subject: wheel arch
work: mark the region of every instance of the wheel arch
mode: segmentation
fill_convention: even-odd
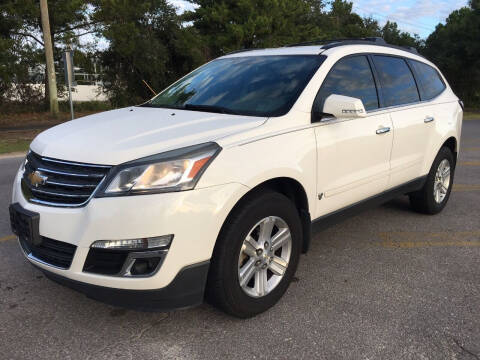
[[[456,160],[458,153],[458,143],[457,139],[453,136],[450,136],[447,140],[446,139],[440,148],[444,147],[448,147],[452,152],[454,156],[455,160]]]
[[[256,195],[266,190],[272,190],[282,194],[289,198],[294,204],[298,211],[302,226],[302,252],[306,253],[309,249],[311,234],[311,218],[309,208],[308,196],[304,188],[300,182],[290,177],[277,177],[267,180],[266,180],[252,188],[239,199],[230,211],[225,220],[219,233],[220,235],[222,232],[224,227],[228,224],[231,217],[243,204]]]
[[[428,174],[435,159],[439,152],[442,147],[447,147],[452,151],[455,162],[457,161],[458,152],[459,144],[458,140],[455,134],[451,133],[446,136],[441,141],[437,142],[432,146],[434,151],[429,152],[426,158],[424,163],[423,174]]]

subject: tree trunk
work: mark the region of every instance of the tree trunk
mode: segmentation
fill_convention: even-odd
[[[41,20],[44,40],[44,44],[46,60],[46,66],[48,82],[48,90],[50,106],[50,111],[53,116],[57,116],[59,111],[55,71],[53,53],[52,42],[52,38],[50,29],[47,0],[40,0]],[[47,87],[45,90],[47,91]]]

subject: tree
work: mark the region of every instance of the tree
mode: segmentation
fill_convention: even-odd
[[[438,24],[434,32],[427,38],[424,54],[438,66],[450,82],[456,94],[463,99],[467,106],[476,107],[480,106],[480,40],[480,0],[471,0],[468,7],[464,7],[451,13],[447,19],[445,24]]]
[[[109,47],[99,55],[104,71],[104,89],[108,94],[115,105],[120,105],[144,102],[153,95],[142,81],[146,81],[157,93],[179,77],[204,61],[201,43],[199,38],[192,29],[183,27],[174,7],[165,0],[151,0],[147,1],[135,0],[128,1],[106,0],[94,2],[94,10],[93,19],[101,25],[100,29],[101,33],[109,42]]]
[[[327,14],[329,21],[327,25],[328,33],[329,38],[354,38],[375,36],[379,36],[378,26],[377,22],[370,18],[364,19],[352,11],[353,3],[348,1],[340,0],[334,0],[331,4],[331,10]]]
[[[406,32],[399,30],[397,23],[389,21],[388,20],[381,30],[381,35],[386,42],[390,44],[395,45],[407,47],[413,47],[418,49],[422,49],[424,45],[422,40],[416,34],[413,36]]]
[[[18,48],[23,46],[35,52],[31,55],[35,55],[39,49],[43,50],[44,45],[40,34],[42,33],[40,7],[38,1],[34,0],[24,0],[20,1],[10,0],[5,0],[0,6],[0,23],[4,26],[10,29],[4,38],[4,43],[7,41],[12,42]],[[50,31],[54,47],[53,49],[55,61],[58,62],[61,60],[61,46],[67,44],[73,43],[77,41],[78,37],[96,31],[93,27],[94,24],[89,17],[88,3],[80,0],[49,0],[49,9]],[[21,59],[17,56],[21,55],[17,50],[16,55],[16,62],[23,61],[27,58],[32,57],[23,52]],[[45,77],[45,99],[48,99],[48,84],[47,77]],[[37,64],[45,64],[45,60],[38,59]]]
[[[41,99],[41,91],[34,89],[26,84],[31,82],[29,70],[38,66],[38,64],[44,60],[37,48],[30,43],[25,41],[23,36],[19,35],[22,31],[23,22],[21,18],[12,16],[15,9],[13,2],[5,2],[0,5],[0,104],[6,104],[18,99],[24,99],[24,105],[36,103]]]
[[[210,57],[216,57],[235,50],[249,48],[260,48],[286,45],[290,43],[321,38],[324,34],[321,30],[312,20],[313,11],[321,12],[322,5],[321,1],[287,0],[225,0],[221,1],[203,0],[189,0],[199,7],[196,10],[185,14],[185,20],[192,22],[194,27],[204,38],[211,51]]]
[[[53,49],[52,38],[50,32],[49,13],[47,0],[40,0],[40,4],[41,20],[43,35],[44,43],[44,50],[46,58],[46,68],[48,84],[49,94],[50,111],[53,116],[57,116],[59,111],[59,107],[58,103],[57,92],[56,78],[54,62],[53,55]]]

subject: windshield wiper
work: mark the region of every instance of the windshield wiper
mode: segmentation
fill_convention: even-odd
[[[184,109],[188,110],[201,111],[218,113],[239,115],[238,114],[238,113],[228,108],[212,105],[191,104],[184,104]]]

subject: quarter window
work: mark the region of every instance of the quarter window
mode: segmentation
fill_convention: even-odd
[[[420,92],[422,100],[429,100],[435,97],[441,93],[446,87],[444,83],[440,77],[436,69],[426,64],[413,60],[408,60],[413,67],[416,74],[417,78],[420,82]]]
[[[393,106],[417,102],[420,100],[416,84],[413,75],[404,59],[390,56],[379,56],[375,55],[374,60],[375,66],[381,83],[384,106]]]
[[[361,99],[367,111],[378,108],[378,98],[375,84],[369,63],[365,56],[355,56],[342,59],[336,63],[325,79],[316,97],[314,104],[314,111],[319,113],[323,111],[323,107],[325,100],[329,95],[334,94],[348,96]]]

